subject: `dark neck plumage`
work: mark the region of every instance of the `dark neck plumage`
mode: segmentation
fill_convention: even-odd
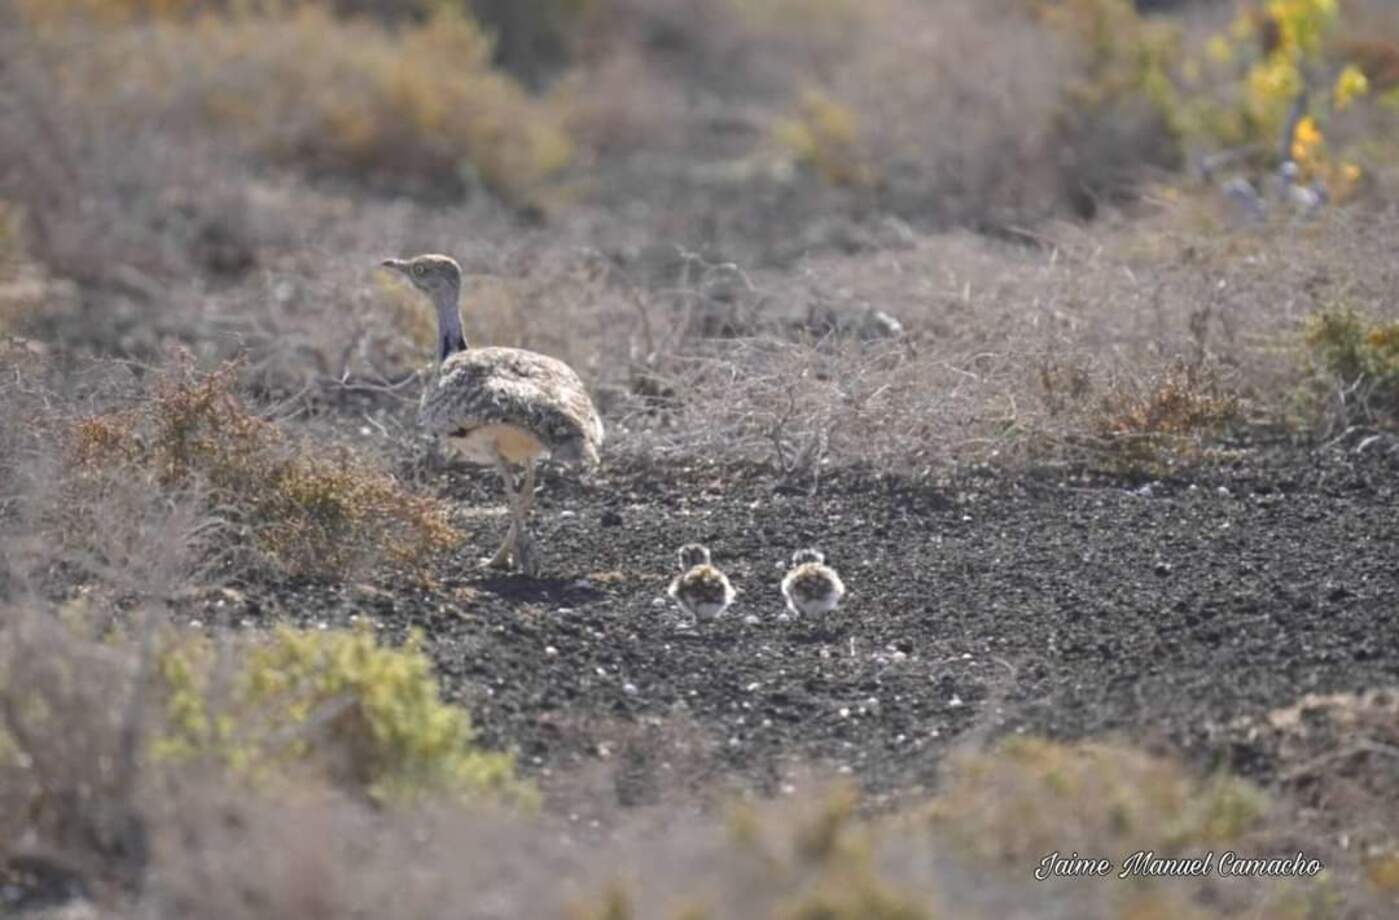
[[[459,302],[459,290],[454,284],[439,289],[434,299],[438,320],[438,344],[437,355],[439,363],[443,362],[453,354],[468,349],[468,343],[463,331]]]

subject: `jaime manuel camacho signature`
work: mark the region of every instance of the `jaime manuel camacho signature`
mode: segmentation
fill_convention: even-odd
[[[1321,861],[1298,852],[1293,855],[1278,857],[1245,857],[1229,849],[1218,855],[1212,850],[1198,856],[1159,857],[1152,850],[1139,850],[1129,855],[1118,864],[1112,859],[1100,857],[1082,857],[1076,851],[1066,856],[1055,850],[1043,857],[1034,872],[1034,877],[1041,881],[1054,877],[1115,877],[1121,879],[1132,877],[1203,877],[1212,875],[1222,878],[1276,878],[1291,877],[1312,878],[1326,868]]]

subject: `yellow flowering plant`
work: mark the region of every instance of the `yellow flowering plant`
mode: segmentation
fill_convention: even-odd
[[[1342,24],[1344,10],[1337,0],[1268,0],[1259,4],[1249,4],[1227,30],[1211,37],[1204,46],[1204,61],[1190,69],[1197,92],[1191,95],[1186,123],[1197,138],[1231,146],[1276,150],[1298,165],[1297,181],[1321,183],[1333,200],[1342,200],[1354,193],[1362,177],[1361,167],[1328,144],[1327,127],[1336,115],[1370,97],[1370,85],[1363,69],[1355,62],[1335,61],[1333,37]],[[1223,103],[1203,90],[1206,76],[1214,82],[1238,87]]]

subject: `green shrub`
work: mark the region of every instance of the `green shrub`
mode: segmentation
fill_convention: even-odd
[[[773,139],[797,164],[810,169],[825,182],[837,186],[867,186],[876,179],[860,148],[858,118],[849,107],[816,90],[808,90],[803,96],[795,114],[779,120],[773,128]]]
[[[1346,424],[1394,424],[1399,421],[1399,322],[1375,322],[1347,307],[1318,312],[1307,319],[1304,333],[1311,373],[1320,397],[1334,405],[1341,421]]]
[[[500,799],[532,802],[533,792],[516,778],[510,756],[479,749],[467,711],[445,703],[418,634],[399,649],[381,646],[369,627],[349,631],[278,629],[268,641],[255,643],[243,650],[224,695],[214,691],[216,649],[203,639],[171,642],[158,657],[160,681],[167,709],[169,731],[154,743],[156,757],[175,760],[210,759],[254,780],[282,774],[298,765],[323,772],[334,784],[382,801],[406,802],[430,795],[446,795],[467,800]]]

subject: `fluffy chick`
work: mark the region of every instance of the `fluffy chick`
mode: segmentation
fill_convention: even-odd
[[[716,618],[722,615],[733,601],[735,592],[728,578],[716,567],[711,564],[710,552],[705,546],[698,544],[689,544],[680,548],[679,557],[681,572],[670,584],[667,594],[688,613],[697,618]]]
[[[792,615],[816,615],[830,612],[838,606],[845,592],[845,587],[837,572],[825,563],[824,555],[817,549],[803,549],[795,553],[792,559],[793,567],[782,580],[781,589]]]

